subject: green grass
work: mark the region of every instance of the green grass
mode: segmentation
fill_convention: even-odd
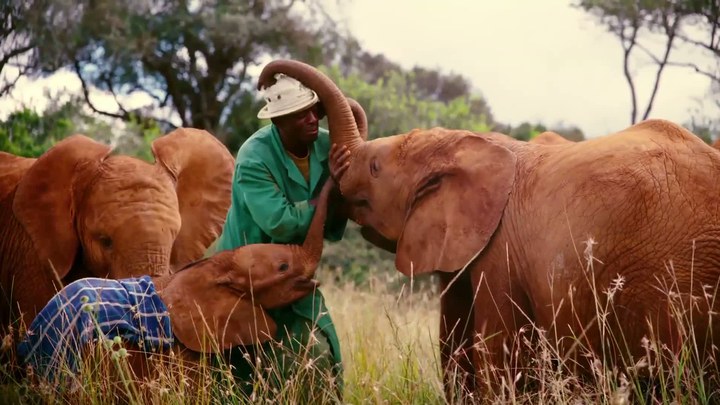
[[[690,319],[682,301],[677,301],[673,307],[674,318],[682,332],[682,346],[673,351],[655,341],[653,335],[643,342],[647,354],[630,364],[614,364],[606,360],[610,351],[623,350],[623,337],[613,335],[608,325],[613,316],[613,294],[623,289],[623,280],[616,279],[608,286],[595,286],[597,323],[607,347],[600,353],[592,353],[582,346],[582,339],[577,338],[578,349],[592,366],[590,375],[582,378],[572,372],[574,361],[561,357],[559,349],[548,336],[550,332],[529,326],[506,348],[509,353],[525,352],[529,360],[516,368],[482,369],[481,374],[500,380],[502,389],[485,402],[541,404],[599,403],[603,404],[718,403],[718,368],[714,361],[700,365]],[[317,274],[324,283],[322,288],[339,334],[344,362],[344,381],[343,402],[357,404],[444,404],[438,345],[439,301],[436,290],[426,282],[421,289],[398,274],[379,273],[364,280],[361,287],[349,282],[340,283],[329,268],[321,268]],[[0,403],[23,403],[43,401],[66,403],[101,404],[118,402],[118,396],[146,403],[163,404],[204,403],[298,403],[307,386],[295,380],[285,380],[279,388],[263,380],[259,381],[251,398],[246,397],[229,376],[226,368],[214,368],[201,361],[198,383],[194,387],[184,374],[189,370],[175,358],[165,358],[160,375],[152,380],[136,383],[129,377],[128,358],[97,348],[98,352],[86,360],[71,393],[57,398],[50,388],[27,379],[7,382],[0,388]],[[333,403],[339,400],[333,392],[314,392],[325,400],[313,401]],[[218,372],[226,376],[219,382],[211,376]],[[592,271],[592,260],[588,260],[588,276]],[[2,372],[7,373],[9,365],[3,364]],[[703,299],[712,300],[715,294],[709,294]]]

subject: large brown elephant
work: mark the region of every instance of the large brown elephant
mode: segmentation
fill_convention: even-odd
[[[558,345],[561,355],[585,361],[585,352],[606,353],[616,362],[627,358],[614,355],[620,351],[636,359],[646,354],[641,342],[644,336],[658,338],[675,349],[686,335],[670,313],[670,297],[699,297],[691,314],[701,360],[713,343],[720,343],[720,322],[709,323],[708,313],[718,313],[720,302],[706,299],[705,292],[714,292],[720,278],[720,178],[708,174],[720,169],[720,155],[683,127],[664,120],[649,120],[604,137],[551,147],[519,141],[502,134],[432,128],[366,141],[360,139],[349,108],[340,90],[326,77],[308,65],[292,61],[275,61],[266,66],[260,78],[279,71],[297,78],[315,90],[326,107],[333,142],[349,147],[352,161],[339,185],[343,196],[354,205],[354,220],[372,229],[388,249],[396,250],[396,269],[409,276],[438,271],[442,279],[441,320],[442,360],[448,377],[455,362],[471,376],[465,383],[475,390],[493,389],[495,380],[484,371],[504,365],[504,344],[510,345],[519,330],[529,323],[548,332],[547,338]],[[614,312],[602,322],[596,322],[612,284],[617,288],[612,298]],[[609,335],[624,341],[628,347],[608,348],[603,344]]]
[[[82,277],[92,276],[116,279],[144,275],[161,275],[201,257],[209,244],[219,235],[230,203],[230,189],[234,159],[224,146],[208,132],[196,129],[180,128],[154,141],[152,147],[156,162],[151,164],[129,156],[113,154],[110,147],[82,135],[74,135],[59,142],[36,160],[0,152],[0,300],[0,326],[5,327],[21,313],[25,322],[31,320],[61,286]]]

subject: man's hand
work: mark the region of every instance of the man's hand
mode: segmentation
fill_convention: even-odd
[[[351,154],[347,146],[338,147],[334,142],[329,153],[330,165],[329,164],[332,179],[338,184],[341,178],[347,169],[350,163],[349,158]]]

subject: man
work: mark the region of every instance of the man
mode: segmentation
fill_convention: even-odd
[[[328,131],[318,126],[322,113],[316,93],[289,76],[278,74],[273,85],[265,89],[263,94],[266,105],[258,112],[258,118],[271,119],[272,123],[258,130],[242,145],[237,154],[232,189],[232,201],[221,236],[216,242],[215,250],[220,251],[256,243],[302,244],[315,210],[315,200],[327,178],[331,175],[337,182],[347,167],[350,153],[347,149],[331,148]],[[275,377],[276,381],[287,381],[290,375],[301,370],[308,371],[307,363],[312,370],[329,374],[321,377],[315,376],[307,389],[318,393],[318,383],[335,381],[331,389],[340,391],[342,375],[341,355],[337,335],[321,292],[317,289],[314,293],[285,308],[268,311],[279,327],[277,339],[283,344],[280,350],[265,344],[263,351],[276,353]],[[328,215],[325,228],[325,240],[336,241],[342,238],[348,220],[339,211],[340,196],[336,193],[328,205]],[[238,379],[249,382],[253,367],[245,359],[255,360],[256,352],[242,358],[244,353],[232,350],[230,363],[237,368],[234,373]],[[329,172],[329,159],[333,159],[339,169],[334,173]]]

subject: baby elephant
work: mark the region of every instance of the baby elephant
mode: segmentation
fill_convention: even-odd
[[[188,265],[171,275],[116,280],[93,278],[84,278],[69,284],[54,296],[33,321],[18,348],[21,359],[33,368],[34,372],[51,383],[60,384],[66,371],[77,374],[79,358],[90,341],[120,338],[132,347],[144,352],[167,352],[171,349],[184,360],[199,361],[201,353],[219,353],[234,346],[256,344],[270,340],[276,333],[277,326],[264,310],[284,306],[312,292],[318,283],[313,278],[323,249],[323,232],[328,197],[334,186],[330,178],[321,191],[316,212],[303,245],[256,244],[222,252]],[[138,365],[131,363],[136,374],[145,374],[148,365],[141,361],[142,371],[137,370]]]

